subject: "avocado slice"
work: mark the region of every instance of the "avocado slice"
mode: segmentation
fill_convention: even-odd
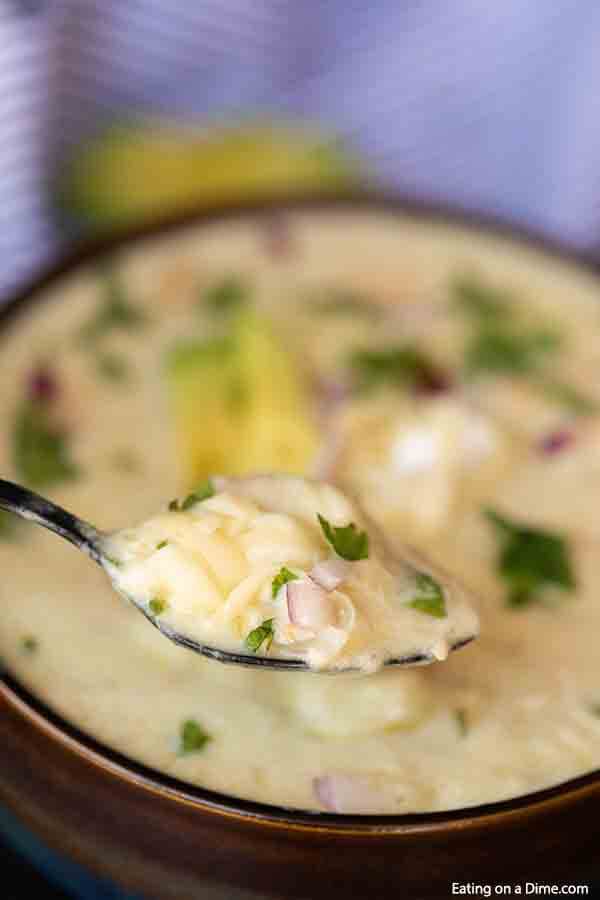
[[[164,123],[152,124],[117,124],[79,150],[59,176],[57,194],[59,205],[69,220],[82,227],[96,231],[156,218],[192,207],[227,205],[241,200],[267,196],[287,196],[314,190],[329,192],[349,187],[358,181],[358,166],[339,146],[305,130],[271,124],[233,127],[202,131]]]
[[[251,310],[238,314],[228,337],[205,341],[187,341],[176,346],[168,353],[166,365],[167,382],[187,488],[217,473],[240,475],[258,471],[305,473],[316,452],[318,444],[317,429],[312,419],[310,399],[307,388],[296,360],[264,318]]]
[[[240,423],[234,402],[239,376],[234,342],[225,338],[208,341],[187,341],[178,345],[169,352],[166,365],[166,373],[179,450],[182,458],[186,485],[191,485],[215,472],[228,472],[237,452]]]

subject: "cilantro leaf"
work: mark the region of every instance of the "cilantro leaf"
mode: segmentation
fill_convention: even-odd
[[[456,278],[451,286],[451,290],[456,306],[474,319],[485,321],[505,317],[511,314],[511,306],[506,292],[488,285],[471,275],[464,275]]]
[[[14,464],[21,480],[34,487],[41,487],[72,479],[78,475],[78,468],[70,458],[65,434],[52,424],[45,408],[40,403],[26,403],[18,411],[13,433],[12,447]]]
[[[349,360],[358,388],[364,390],[373,388],[383,384],[411,388],[425,388],[443,382],[443,376],[431,360],[416,347],[408,345],[378,350],[357,350],[352,353]]]
[[[96,358],[96,368],[98,373],[103,379],[113,382],[123,382],[127,380],[130,374],[128,362],[125,357],[112,353],[100,353]]]
[[[159,596],[155,596],[150,600],[149,604],[149,608],[153,615],[157,616],[165,612],[168,606],[167,602],[163,597]]]
[[[187,510],[202,501],[213,497],[216,493],[211,480],[208,479],[196,488],[194,492],[190,493],[184,500],[181,505],[181,510]]]
[[[353,522],[345,526],[334,526],[318,513],[317,517],[326,539],[340,557],[349,561],[355,561],[368,558],[369,552],[369,541],[368,534],[363,531],[359,531]]]
[[[39,644],[38,640],[34,637],[28,635],[23,638],[21,642],[21,646],[23,651],[28,654],[32,654],[36,652],[39,648]]]
[[[168,545],[169,541],[165,539],[156,544],[156,549],[157,551],[162,549]]]
[[[205,482],[198,486],[196,490],[188,495],[181,503],[178,499],[173,499],[168,506],[168,511],[185,511],[191,508],[198,503],[215,495],[215,490],[213,485],[211,479],[207,479]]]
[[[576,415],[591,415],[599,412],[599,404],[580,392],[567,383],[561,382],[551,378],[546,378],[536,381],[537,385],[541,390],[549,399],[558,403]]]
[[[467,344],[465,358],[467,369],[472,373],[490,372],[497,373],[513,372],[520,373],[528,373],[537,369],[547,355],[555,351],[560,345],[560,338],[555,332],[544,330],[521,332],[512,329],[484,327],[475,333]]]
[[[565,591],[573,591],[577,585],[571,560],[569,545],[563,537],[554,533],[521,525],[510,520],[491,509],[486,509],[484,514],[497,530],[500,546],[500,552],[498,558],[498,569],[508,586],[507,604],[514,608],[524,607],[542,599],[544,588],[555,587]]]
[[[116,329],[133,331],[143,326],[146,321],[146,315],[128,300],[120,280],[113,270],[105,270],[103,277],[103,285],[104,295],[101,303],[90,319],[84,324],[79,333],[80,340],[85,344],[93,344],[110,332]]]
[[[213,739],[200,725],[196,720],[190,719],[183,722],[180,731],[180,740],[179,751],[181,755],[186,755],[203,750],[206,745]]]
[[[246,286],[241,279],[236,276],[232,275],[224,278],[205,291],[201,303],[202,308],[206,305],[211,311],[220,314],[227,314],[236,311],[248,301],[249,292]]]
[[[282,566],[279,571],[279,572],[272,582],[272,597],[275,598],[282,586],[289,582],[298,578],[299,577],[284,566]]]
[[[424,573],[417,573],[416,580],[417,593],[409,604],[410,607],[429,615],[438,618],[445,618],[447,614],[444,591],[440,584],[430,576]]]
[[[255,653],[260,649],[266,641],[265,651],[268,651],[274,638],[273,618],[262,621],[261,625],[249,632],[245,640],[245,644],[246,648]]]
[[[468,733],[469,729],[469,723],[467,713],[464,708],[457,708],[454,712],[454,716],[459,733],[461,737],[465,737]]]

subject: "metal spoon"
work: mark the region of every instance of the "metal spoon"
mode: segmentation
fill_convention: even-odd
[[[49,500],[19,485],[0,478],[0,509],[4,509],[54,532],[74,545],[102,567],[117,590],[105,564],[111,562],[103,552],[102,547],[108,535]],[[288,671],[311,671],[303,660],[275,658],[233,652],[206,645],[176,631],[130,599],[126,598],[160,631],[162,635],[176,644],[223,663]],[[432,653],[425,651],[407,656],[387,660],[384,666],[409,667],[428,664],[437,661]],[[453,651],[462,648],[473,640],[475,635],[459,637],[449,649]]]

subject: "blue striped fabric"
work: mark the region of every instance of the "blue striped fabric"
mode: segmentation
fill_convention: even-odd
[[[384,184],[514,218],[585,248],[600,247],[600,5],[597,1],[459,0],[444,4],[434,0],[380,0],[372,4],[355,0],[0,0],[0,294],[11,288],[62,245],[46,195],[52,166],[77,142],[115,115],[160,114],[198,120],[230,118],[244,114],[264,114],[321,123],[361,152]]]

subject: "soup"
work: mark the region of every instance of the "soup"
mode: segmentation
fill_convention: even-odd
[[[222,666],[169,643],[114,592],[89,561],[55,537],[4,515],[0,521],[0,653],[7,668],[59,713],[109,746],[174,777],[224,793],[289,807],[352,813],[394,813],[451,809],[504,799],[564,781],[600,766],[600,680],[597,661],[600,464],[600,288],[593,276],[527,247],[459,227],[372,212],[294,212],[276,226],[259,217],[195,227],[142,242],[57,280],[1,337],[0,472],[39,490],[106,530],[142,521],[213,474],[279,471],[324,477],[355,498],[394,544],[410,543],[475,595],[482,630],[478,640],[441,663],[418,669],[338,676],[266,672]]]

